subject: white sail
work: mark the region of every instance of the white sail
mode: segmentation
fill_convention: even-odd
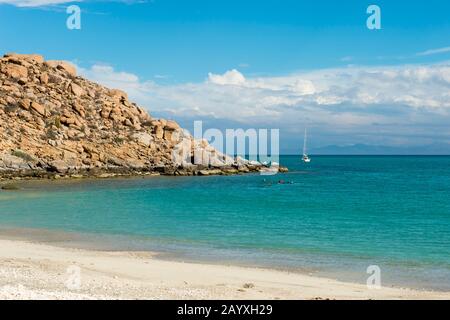
[[[303,151],[303,155],[307,155],[306,150],[307,134],[307,130],[305,127],[304,138],[304,142]]]
[[[307,130],[305,127],[304,141],[303,152],[302,161],[306,163],[312,162],[311,161],[311,160],[307,154]]]

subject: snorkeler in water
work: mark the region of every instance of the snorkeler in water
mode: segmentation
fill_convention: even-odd
[[[292,181],[286,181],[282,179],[281,179],[275,184],[294,184],[294,182]],[[264,184],[267,186],[271,186],[275,183],[274,182],[266,180],[267,179],[263,179]]]

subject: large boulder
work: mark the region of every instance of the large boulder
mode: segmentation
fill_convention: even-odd
[[[19,106],[26,110],[29,110],[31,103],[31,101],[30,100],[25,98],[26,99],[23,99],[19,100]]]
[[[111,97],[118,100],[128,100],[128,95],[124,91],[116,89],[110,89],[108,93],[110,97]]]
[[[58,173],[66,173],[69,169],[69,165],[63,160],[55,160],[49,163],[48,164],[51,170]]]
[[[8,77],[16,79],[24,79],[28,77],[28,69],[25,67],[21,65],[13,64],[8,64],[3,68],[2,69],[2,73],[6,74]]]
[[[85,94],[85,91],[78,85],[74,83],[72,83],[70,84],[72,93],[76,96],[81,96]]]
[[[12,53],[8,53],[4,55],[4,58],[9,58],[9,60],[24,60],[31,63],[42,63],[44,62],[44,58],[42,55],[34,54],[22,54]]]
[[[134,134],[133,133],[133,138],[138,142],[144,145],[149,146],[150,146],[153,140],[153,137],[149,134],[145,132],[138,132]]]
[[[32,102],[31,105],[31,109],[32,109],[38,113],[43,116],[46,116],[47,114],[47,113],[44,106],[43,106],[36,102]]]
[[[154,129],[154,133],[157,139],[162,139],[164,136],[164,130],[162,126],[155,126]]]
[[[72,64],[68,62],[64,61],[54,60],[48,60],[50,61],[46,61],[45,64],[50,67],[65,71],[70,75],[73,77],[75,77],[77,73],[76,71],[76,67]]]
[[[178,123],[172,120],[167,120],[167,121],[164,128],[165,130],[169,130],[173,131],[179,129],[180,129],[180,127]]]
[[[26,160],[16,156],[8,154],[0,154],[0,169],[7,170],[18,170],[29,169],[30,167],[27,161]]]

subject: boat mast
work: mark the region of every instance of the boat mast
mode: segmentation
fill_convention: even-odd
[[[304,155],[306,155],[306,150],[307,134],[307,130],[305,127],[304,139],[303,154]]]

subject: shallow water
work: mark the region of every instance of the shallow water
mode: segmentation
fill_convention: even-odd
[[[308,166],[300,162],[298,157],[285,156],[280,161],[291,169],[291,173],[274,176],[255,175],[206,177],[158,177],[125,179],[21,182],[22,191],[0,192],[0,222],[4,234],[8,230],[29,228],[41,230],[40,239],[73,246],[90,246],[109,249],[150,250],[162,252],[165,258],[264,266],[305,271],[340,279],[366,283],[368,265],[380,265],[383,284],[432,289],[450,290],[450,157],[394,157],[330,156],[314,157]],[[291,183],[278,185],[280,178]],[[24,236],[32,236],[33,232],[24,232]]]

